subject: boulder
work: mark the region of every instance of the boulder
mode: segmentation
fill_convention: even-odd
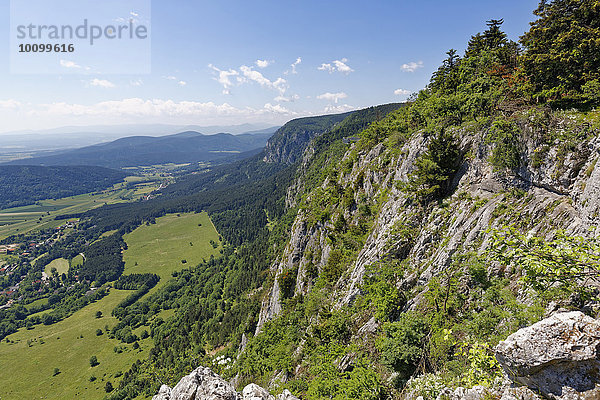
[[[171,394],[171,389],[170,387],[166,385],[162,385],[157,395],[154,396],[152,400],[170,400]]]
[[[276,396],[276,400],[299,400],[297,397],[292,394],[289,390],[285,389],[282,393]]]
[[[250,384],[245,387],[241,394],[236,391],[233,385],[223,379],[208,368],[203,367],[199,367],[190,374],[182,378],[176,386],[172,389],[165,385],[161,386],[159,393],[154,396],[152,400],[299,400],[287,390],[277,396],[273,396],[265,389],[255,384]]]
[[[579,312],[564,312],[555,314],[529,327],[521,329],[497,345],[495,349],[496,357],[509,379],[520,385],[524,385],[548,398],[569,400],[574,399],[600,399],[600,322]]]
[[[190,374],[182,378],[178,384],[169,392],[168,387],[163,385],[159,393],[153,397],[153,400],[242,400],[242,396],[238,393],[232,385],[213,372],[209,369],[204,367],[199,367]]]
[[[261,387],[253,383],[251,383],[244,388],[242,394],[243,392],[243,400],[276,400],[268,391]]]

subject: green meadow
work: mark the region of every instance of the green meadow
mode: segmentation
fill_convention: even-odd
[[[65,223],[64,219],[56,221],[55,216],[81,213],[103,205],[132,201],[150,193],[160,185],[160,181],[146,182],[140,177],[129,177],[123,182],[115,185],[110,189],[100,192],[86,194],[58,199],[43,200],[31,205],[0,210],[0,239],[21,233],[25,233],[39,229],[45,229],[57,227]],[[134,184],[134,187],[127,187],[126,184]]]
[[[52,268],[56,269],[59,275],[63,274],[68,272],[70,264],[69,261],[63,258],[58,258],[49,263],[45,268],[45,272],[48,276],[52,276]]]
[[[114,339],[109,339],[105,332],[106,326],[111,327],[118,322],[110,313],[117,304],[132,292],[112,289],[108,296],[78,311],[69,318],[49,326],[39,325],[31,330],[23,329],[8,337],[10,344],[4,339],[0,344],[0,396],[1,400],[44,399],[99,399],[104,398],[106,381],[116,387],[120,380],[120,373],[125,373],[136,360],[146,358],[152,343],[151,338],[139,341],[140,347],[137,351],[133,349],[133,344],[126,344]],[[96,355],[99,365],[91,368],[89,359]],[[96,318],[97,311],[102,312],[102,318]],[[104,334],[97,336],[97,329],[101,329]],[[115,347],[122,349],[120,353],[114,351]],[[91,382],[90,377],[97,378]]]
[[[211,255],[219,256],[221,248],[218,234],[207,213],[201,213],[170,214],[157,219],[155,224],[144,225],[139,227],[132,232],[123,236],[128,248],[124,253],[125,269],[124,274],[143,273],[154,273],[161,277],[160,282],[153,291],[171,279],[173,272],[199,264],[204,259],[208,260]],[[211,240],[219,245],[215,248],[210,242]]]

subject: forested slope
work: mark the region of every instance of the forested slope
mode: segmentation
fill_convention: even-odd
[[[122,181],[127,176],[123,172],[100,167],[87,167],[83,166],[63,167],[17,166],[0,166],[0,209],[31,204],[38,200],[53,198],[59,198],[93,192],[110,187],[114,184]]]

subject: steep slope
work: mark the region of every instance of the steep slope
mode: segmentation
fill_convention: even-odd
[[[267,140],[272,134],[273,130],[254,134],[231,135],[223,133],[212,135],[205,135],[192,131],[184,132],[174,135],[159,137],[137,136],[120,139],[109,143],[96,145],[45,156],[15,161],[10,164],[31,165],[96,165],[114,168],[171,163],[184,163],[223,160],[238,154],[253,151],[257,152],[265,145]]]
[[[341,122],[352,113],[341,114],[302,118],[288,122],[273,135],[266,144],[264,161],[271,163],[284,163],[293,164],[299,159],[311,140],[329,130],[336,124]]]
[[[600,151],[600,114],[552,113],[544,120],[531,124],[535,109],[512,116],[523,138],[522,165],[511,172],[489,163],[493,148],[485,142],[491,128],[484,126],[460,126],[450,131],[453,136],[462,139],[457,144],[463,159],[451,181],[451,196],[425,207],[407,187],[432,139],[421,132],[398,143],[391,137],[373,146],[364,146],[368,131],[345,152],[340,163],[333,161],[315,170],[315,157],[307,151],[303,167],[306,172],[288,193],[289,203],[299,206],[283,255],[272,265],[273,283],[264,299],[254,339],[242,354],[240,371],[248,371],[258,353],[272,354],[264,365],[274,365],[261,374],[241,379],[269,383],[274,387],[294,387],[295,382],[310,382],[306,393],[317,398],[328,392],[316,385],[343,385],[361,365],[374,363],[391,367],[383,376],[406,382],[421,362],[442,365],[453,357],[444,353],[444,347],[466,343],[473,337],[494,343],[520,327],[525,321],[536,322],[549,298],[533,296],[518,280],[525,272],[490,261],[488,252],[496,241],[494,230],[510,225],[530,235],[554,238],[559,229],[570,235],[592,238],[598,222],[600,174],[595,167]],[[415,335],[440,335],[444,329],[453,333],[453,345],[436,336],[421,344],[420,338],[413,345],[429,348],[412,360],[401,354],[411,350],[391,328],[408,325],[402,314],[414,319],[417,315],[430,315],[435,320],[414,325]],[[350,376],[323,378],[319,368],[342,367]],[[573,134],[570,142],[547,140],[565,131]],[[319,185],[311,185],[310,174],[322,171]],[[373,388],[383,388],[383,381],[371,375]],[[318,361],[313,357],[333,351],[331,358]],[[289,332],[282,337],[275,334],[275,330]],[[551,298],[557,301],[563,297],[555,292]],[[553,142],[541,154],[543,143]]]

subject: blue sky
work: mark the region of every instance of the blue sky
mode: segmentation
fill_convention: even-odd
[[[371,0],[289,1],[280,0],[226,1],[154,0],[152,4],[151,31],[151,74],[104,74],[93,67],[75,72],[68,54],[63,59],[64,73],[44,74],[12,74],[10,66],[10,8],[8,0],[0,3],[0,53],[8,55],[0,58],[0,132],[78,125],[156,123],[203,125],[253,123],[281,124],[295,117],[341,111],[378,104],[405,100],[408,94],[424,87],[450,47],[462,52],[470,36],[485,29],[485,21],[492,18],[505,18],[504,29],[514,41],[527,29],[538,2],[531,0],[476,1],[472,0],[438,1]],[[79,22],[80,15],[66,13],[65,18]]]

